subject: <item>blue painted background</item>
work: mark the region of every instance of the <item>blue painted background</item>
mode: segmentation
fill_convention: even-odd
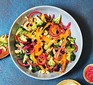
[[[73,16],[78,23],[81,29],[83,35],[84,43],[83,51],[80,59],[76,66],[68,73],[65,75],[57,79],[46,81],[42,81],[31,78],[22,73],[14,64],[12,61],[10,56],[1,60],[0,61],[0,85],[55,85],[59,82],[64,79],[70,79],[68,78],[74,79],[78,81],[83,85],[90,85],[83,79],[83,75],[82,75],[84,67],[88,64],[93,63],[93,0],[0,0],[0,35],[4,34],[8,34],[11,26],[14,20],[23,12],[32,7],[40,5],[51,5],[59,7],[65,10]]]

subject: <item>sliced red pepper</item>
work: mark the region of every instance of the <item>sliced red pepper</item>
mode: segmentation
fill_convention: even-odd
[[[28,60],[28,64],[23,64],[20,60],[22,59],[18,59],[17,61],[19,65],[23,67],[30,66],[30,65],[35,67],[39,65],[36,64],[33,64],[29,61],[31,60]]]
[[[18,42],[23,44],[27,44],[27,42],[25,42],[21,40],[20,41],[19,35],[16,35],[15,38]]]
[[[43,15],[47,18],[48,18],[50,17],[46,14]]]
[[[30,54],[34,52],[34,50],[35,42],[32,42],[32,43],[25,46],[24,45],[24,50],[26,54]],[[26,52],[28,50],[31,52]]]
[[[20,60],[22,59],[18,59],[17,61],[19,65],[23,67],[30,66],[30,64],[23,64]]]
[[[68,23],[66,27],[61,21],[60,24],[61,25],[64,30],[65,28],[65,30],[70,28],[71,24],[71,22]]]
[[[64,28],[65,27],[62,21],[60,21],[60,24],[64,30]]]
[[[35,42],[30,43],[32,44],[26,44],[28,45],[24,46],[24,50],[31,49],[33,49],[35,45]]]
[[[58,37],[61,32],[59,26],[54,24],[55,25],[51,25],[49,29],[49,34],[53,37]],[[59,32],[55,34],[54,34],[52,30],[55,29],[57,29],[55,30]]]
[[[74,52],[77,52],[78,50],[78,46],[75,44],[72,45],[76,47],[75,48]]]
[[[52,20],[55,16],[53,13]]]
[[[30,52],[24,52],[27,54],[32,54],[34,51],[34,49],[31,50],[30,48]]]
[[[0,55],[2,53],[2,49],[0,49]]]
[[[47,55],[43,53],[42,55],[41,53],[41,55],[37,57],[37,63],[40,65],[45,65],[47,61]]]
[[[65,29],[66,29],[70,28],[71,24],[71,23],[70,21],[66,27],[65,25]]]
[[[24,46],[24,50],[26,50],[30,48],[31,47],[30,43],[29,45]]]
[[[53,67],[52,67],[48,65],[47,66],[49,72],[53,72]]]
[[[35,12],[31,12],[28,16],[28,20],[30,23],[30,19],[33,15],[37,14],[40,14],[40,17],[42,13],[38,11],[33,11]]]

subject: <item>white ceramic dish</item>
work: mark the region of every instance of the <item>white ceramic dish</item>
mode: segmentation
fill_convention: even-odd
[[[9,35],[9,48],[11,56],[12,59],[15,64],[19,69],[20,70],[27,75],[36,79],[47,80],[54,79],[59,77],[62,76],[67,73],[75,66],[79,59],[82,51],[83,43],[82,35],[79,27],[77,23],[71,15],[65,11],[59,8],[52,6],[36,6],[38,7],[34,7],[26,11],[19,16],[14,22],[11,28]],[[55,14],[55,17],[59,16],[57,15],[62,15],[62,21],[65,25],[69,23],[67,22],[71,22],[71,29],[70,27],[71,31],[71,36],[75,37],[76,39],[76,43],[78,46],[78,50],[76,54],[76,58],[75,61],[71,62],[67,67],[65,72],[61,74],[57,74],[53,73],[44,75],[36,73],[34,73],[34,74],[24,67],[19,66],[17,62],[18,57],[17,57],[15,53],[14,54],[15,47],[14,45],[15,41],[14,37],[19,26],[23,23],[24,19],[25,15],[26,16],[31,12],[33,11],[39,11],[43,13],[49,14],[53,15],[51,14]]]

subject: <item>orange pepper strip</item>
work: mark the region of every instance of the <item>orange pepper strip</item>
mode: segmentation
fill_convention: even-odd
[[[64,72],[66,67],[66,63],[67,59],[65,58],[67,58],[67,54],[65,52],[62,56],[62,61],[61,59],[62,63],[62,72]]]
[[[42,54],[43,53],[43,49],[42,49],[34,54],[37,56],[38,56]]]
[[[65,33],[64,34],[60,34],[60,39],[64,38],[65,40],[69,35],[70,37],[71,32],[70,29],[67,29]]]
[[[50,53],[53,49],[53,48],[52,46],[47,54],[51,54]]]
[[[36,40],[40,43],[42,43],[40,38],[43,32],[44,31],[39,29],[41,28],[37,28],[36,33]]]
[[[59,64],[59,60],[55,59],[53,60],[57,63],[55,64]]]
[[[48,37],[44,36],[43,35],[41,39],[46,42],[48,42],[46,43],[50,42],[50,39]]]
[[[57,51],[54,56],[55,58],[55,59],[59,60],[59,57],[58,59],[61,49],[64,48],[67,42],[67,40],[64,40],[61,45],[62,46],[58,49],[58,53]]]
[[[36,31],[36,35],[37,43],[34,48],[35,50],[35,55],[38,56],[42,54],[43,53],[43,49],[42,49],[41,44],[43,44],[40,39],[39,34],[40,34],[39,31],[39,27]],[[38,49],[40,49],[41,47],[41,50]]]
[[[61,47],[60,49],[59,47],[58,52],[57,51],[54,57],[56,58],[54,59],[60,59],[58,58],[61,50]]]
[[[35,50],[35,55],[38,56],[42,54],[43,52],[43,48],[42,50],[41,43],[37,43],[34,48]],[[38,49],[40,49],[41,47],[41,50]]]

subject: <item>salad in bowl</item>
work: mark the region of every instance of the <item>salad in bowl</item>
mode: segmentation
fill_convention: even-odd
[[[77,52],[78,48],[78,47],[75,42],[76,38],[75,38],[71,36],[70,25],[71,27],[71,22],[68,23],[67,26],[64,25],[61,20],[62,15],[59,15],[56,19],[55,15],[45,14],[42,13],[38,11],[33,11],[26,17],[26,21],[19,27],[16,33],[15,38],[16,43],[15,45],[16,47],[15,52],[17,56],[19,59],[17,60],[18,64],[31,70],[33,73],[38,71],[44,74],[50,73],[53,72],[64,72],[66,68],[69,63],[74,61],[76,56],[74,53]]]
[[[29,76],[38,79],[47,80],[56,78],[61,76],[67,73],[68,72],[75,66],[79,59],[82,51],[82,35],[80,30],[79,27],[76,22],[68,13],[63,10],[56,7],[50,6],[39,6],[30,9],[20,15],[14,22],[11,28],[9,36],[9,48],[10,54],[12,57],[12,59],[17,67],[24,73]]]

